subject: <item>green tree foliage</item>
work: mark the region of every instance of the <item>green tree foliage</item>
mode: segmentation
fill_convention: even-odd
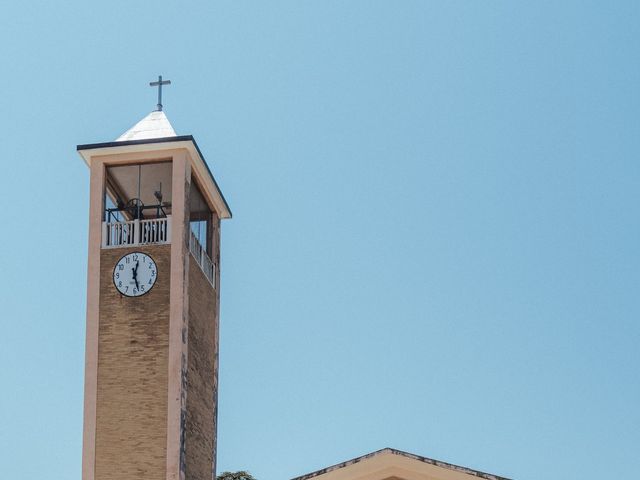
[[[219,474],[216,480],[256,480],[249,472],[245,471],[230,472],[226,471]]]

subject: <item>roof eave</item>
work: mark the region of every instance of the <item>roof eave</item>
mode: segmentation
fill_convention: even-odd
[[[87,165],[90,167],[92,157],[98,155],[107,154],[128,153],[140,150],[147,149],[149,145],[159,144],[157,149],[183,148],[187,148],[195,159],[203,166],[207,177],[211,180],[217,197],[219,198],[220,202],[214,202],[219,208],[219,214],[221,219],[232,218],[232,212],[204,157],[195,140],[192,135],[184,135],[182,136],[176,136],[137,140],[119,141],[77,145],[77,151]]]

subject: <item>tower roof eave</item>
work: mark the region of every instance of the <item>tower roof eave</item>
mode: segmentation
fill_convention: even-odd
[[[232,218],[232,212],[195,140],[192,135],[177,136],[173,136],[132,140],[118,140],[110,142],[77,145],[77,151],[90,168],[92,157],[102,155],[129,153],[144,151],[165,150],[176,148],[187,148],[194,162],[194,170],[204,183],[205,193],[210,193],[210,199],[221,219]]]

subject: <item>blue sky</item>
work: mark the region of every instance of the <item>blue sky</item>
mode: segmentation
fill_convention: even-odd
[[[294,1],[14,2],[3,5],[0,33],[0,132],[2,228],[0,291],[2,331],[0,338],[0,464],[7,479],[80,479],[86,276],[88,171],[75,152],[76,144],[112,140],[155,107],[155,91],[146,85],[160,74],[173,81],[164,93],[165,111],[179,134],[194,134],[233,209],[234,218],[223,226],[219,469],[248,469],[260,480],[286,479],[387,446],[518,479],[624,478],[640,468],[640,306],[639,204],[640,6],[639,2],[553,1]]]

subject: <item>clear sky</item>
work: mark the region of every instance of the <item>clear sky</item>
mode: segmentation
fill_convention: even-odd
[[[0,477],[15,479],[80,479],[89,172],[74,150],[77,144],[112,140],[156,107],[155,91],[147,85],[160,74],[173,82],[165,91],[165,112],[179,134],[194,134],[235,214],[223,227],[219,439],[219,469],[248,469],[260,480],[284,480],[387,446],[521,480],[628,478],[640,472],[640,227],[638,209],[640,202],[640,3],[636,1],[183,1],[4,2],[0,22],[0,163],[0,203],[3,207],[0,247],[0,385]]]

